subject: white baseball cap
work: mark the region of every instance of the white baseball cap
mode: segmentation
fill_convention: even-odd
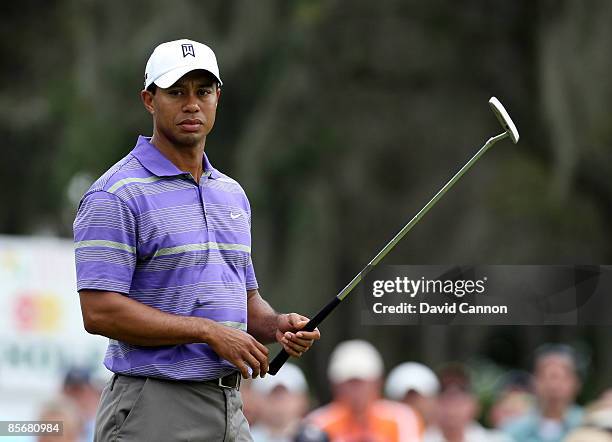
[[[145,89],[153,83],[162,88],[168,88],[188,72],[199,69],[205,70],[214,75],[221,85],[222,84],[217,63],[216,57],[212,49],[201,43],[186,39],[172,41],[163,43],[157,46],[149,58],[146,65],[144,87]]]
[[[434,372],[428,367],[422,364],[414,362],[405,362],[395,367],[389,374],[385,386],[385,391],[388,398],[395,400],[402,400],[410,390],[415,391],[423,396],[430,397],[436,395],[440,388],[439,382]]]
[[[251,385],[254,390],[264,395],[268,395],[270,393],[276,388],[280,386],[285,388],[292,393],[307,393],[307,383],[304,375],[301,369],[297,366],[291,363],[285,363],[275,376],[267,375],[263,378],[258,378],[254,379]]]
[[[333,383],[339,383],[347,381],[351,379],[372,380],[379,379],[382,375],[384,370],[382,358],[376,348],[368,342],[363,340],[350,340],[340,343],[334,350],[331,355],[328,370],[328,378]]]

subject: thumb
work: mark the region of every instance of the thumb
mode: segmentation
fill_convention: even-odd
[[[308,324],[309,320],[308,318],[304,318],[302,317],[297,321],[296,328],[301,329],[305,327]]]

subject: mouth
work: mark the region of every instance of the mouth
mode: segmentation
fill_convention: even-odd
[[[202,121],[198,119],[186,119],[181,121],[178,125],[180,127],[185,131],[188,132],[196,132],[200,130],[200,129],[203,125]]]

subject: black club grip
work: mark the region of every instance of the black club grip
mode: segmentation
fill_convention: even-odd
[[[341,301],[339,298],[335,297],[326,305],[304,326],[303,331],[313,331],[335,308]],[[275,375],[289,358],[289,354],[282,348],[281,351],[277,354],[269,365],[268,374]]]

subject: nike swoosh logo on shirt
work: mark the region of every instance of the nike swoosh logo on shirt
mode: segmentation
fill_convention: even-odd
[[[230,216],[232,219],[236,219],[240,217],[242,214],[243,213],[238,213],[230,212]]]

